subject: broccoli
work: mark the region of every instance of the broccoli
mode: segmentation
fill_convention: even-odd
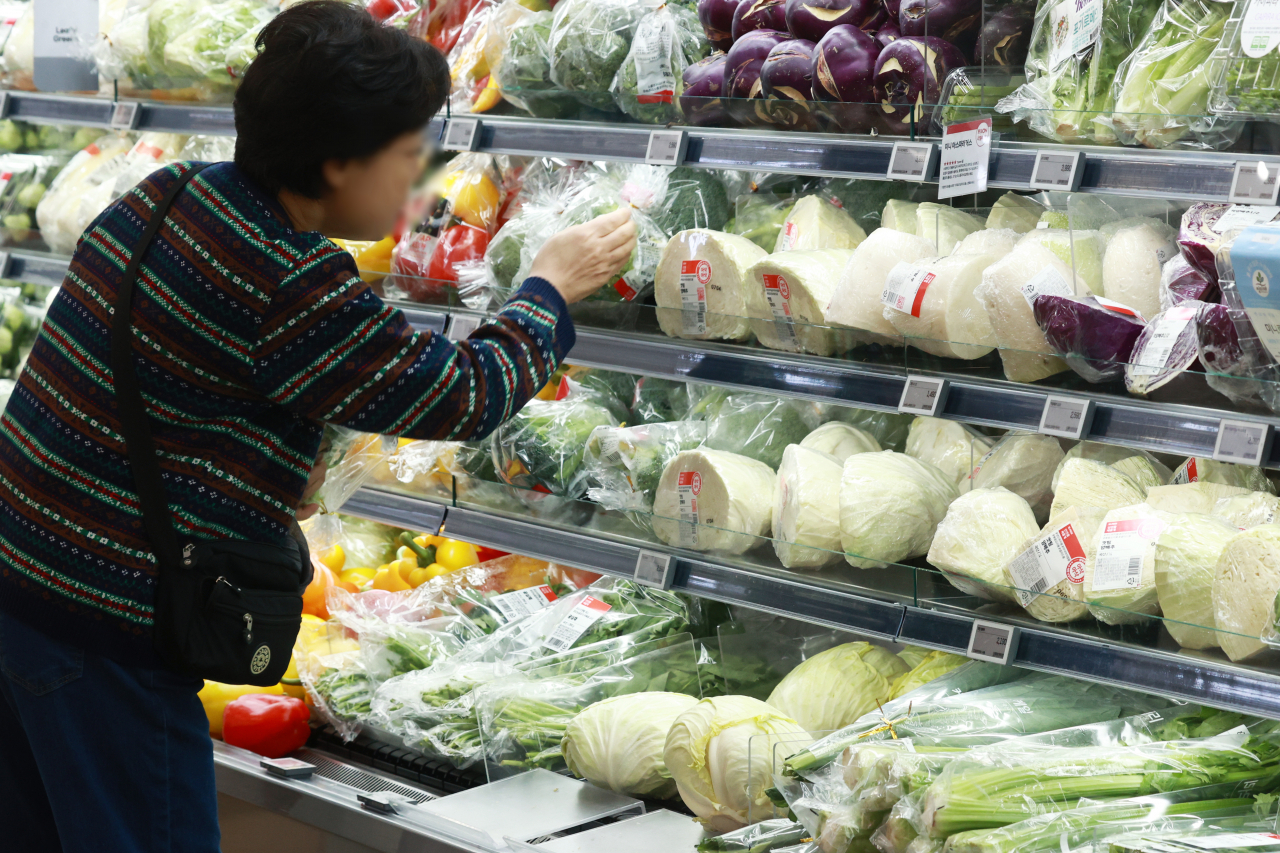
[[[630,421],[632,425],[650,424],[681,420],[688,414],[693,405],[689,387],[685,382],[648,377],[644,377],[637,382],[630,413]]]
[[[683,88],[683,70],[690,64],[708,55],[710,46],[704,36],[696,14],[682,7],[661,7],[640,20],[630,51],[620,67],[613,88],[617,106],[637,121],[659,124],[679,121],[683,117],[677,102]],[[670,84],[670,100],[641,99],[639,75],[642,67],[647,67],[640,55],[655,55],[659,64],[665,62],[669,76],[664,80],[660,77],[662,65],[648,69],[645,78],[650,87],[659,82]],[[655,93],[651,89],[644,95],[651,96]]]
[[[490,243],[486,253],[486,262],[497,285],[504,289],[517,287],[515,280],[521,266],[521,256],[526,240],[527,221],[522,217],[518,217],[505,223]]]
[[[17,193],[16,198],[17,204],[22,207],[28,209],[33,209],[37,206],[44,196],[47,190],[47,186],[42,181],[32,181],[25,186]]]
[[[34,127],[28,126],[24,132],[23,148],[32,150],[40,148],[40,137],[38,129]]]
[[[594,396],[601,405],[605,406],[618,421],[625,421],[629,416],[630,406],[635,394],[636,378],[630,374],[600,369],[593,369],[574,377],[583,388]]]
[[[719,231],[724,229],[730,217],[730,204],[724,184],[714,175],[708,171],[677,166],[669,175],[667,192],[661,210],[654,212],[653,217],[659,228],[668,235],[692,228],[704,228]]]
[[[578,110],[577,100],[567,93],[559,91],[552,81],[549,46],[553,16],[551,11],[540,11],[525,17],[510,31],[507,47],[497,73],[497,81],[507,99],[538,118],[572,118]]]
[[[494,433],[492,444],[495,470],[504,481],[519,488],[532,489],[572,498],[580,498],[585,488],[577,476],[590,432],[599,425],[618,425],[607,409],[585,394],[556,401],[532,400],[514,417]]]
[[[583,104],[604,111],[612,111],[615,105],[609,91],[613,80],[629,51],[633,29],[644,8],[637,8],[628,0],[564,0],[557,5],[549,40],[551,61],[551,79],[561,87],[574,93]]]

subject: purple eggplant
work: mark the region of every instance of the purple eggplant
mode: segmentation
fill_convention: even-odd
[[[728,99],[726,106],[730,116],[745,124],[758,124],[764,120],[762,112],[756,110],[757,104],[752,104],[750,99],[763,100],[762,87],[759,79],[762,66],[770,51],[779,44],[791,39],[786,32],[771,30],[755,30],[737,39],[727,55],[723,91],[723,97]]]
[[[703,59],[686,67],[682,73],[683,91],[680,97],[680,107],[688,122],[695,126],[726,126],[729,122],[722,97],[727,59],[727,55],[719,53]]]
[[[786,31],[785,0],[742,0],[735,9],[731,27],[732,40],[735,44],[747,33],[760,30]]]
[[[857,23],[860,18],[865,17],[862,6],[870,7],[877,4],[880,0],[786,0],[785,9],[786,28],[794,37],[817,42],[834,26],[853,23]]]
[[[902,37],[902,34],[894,18],[890,18],[876,30],[874,38],[881,50],[886,47],[892,42]]]
[[[882,115],[894,133],[907,133],[913,121],[915,125],[927,127],[932,107],[939,102],[942,81],[950,71],[965,64],[965,58],[956,47],[940,38],[903,36],[887,45],[877,57],[875,68],[875,88]]]
[[[975,62],[985,66],[1013,67],[1023,65],[1027,56],[1034,19],[1035,5],[1020,3],[1004,7],[990,16],[979,32],[974,50]]]
[[[853,103],[870,103],[876,101],[874,80],[876,60],[881,49],[874,39],[854,25],[843,25],[833,29],[816,45],[812,67],[813,95],[817,100]]]
[[[982,25],[982,0],[902,0],[898,18],[899,28],[903,36],[939,38],[950,42],[966,57],[972,56],[979,29]]]
[[[740,0],[697,0],[697,14],[707,39],[715,49],[725,51],[732,45],[733,39],[732,33],[733,17]]]
[[[765,100],[764,108],[771,123],[790,129],[816,129],[816,118],[810,103],[812,96],[814,42],[804,39],[791,39],[775,46],[767,56],[761,68],[760,77],[761,92]]]

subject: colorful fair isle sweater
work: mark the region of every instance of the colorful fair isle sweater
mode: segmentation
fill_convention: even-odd
[[[451,440],[481,439],[522,407],[546,382],[575,340],[563,298],[542,279],[529,279],[497,315],[457,346],[442,336],[413,331],[400,311],[387,305],[360,279],[352,257],[318,233],[294,231],[281,207],[229,162],[205,169],[178,197],[142,264],[134,300],[135,362],[150,415],[176,528],[191,535],[280,542],[290,527],[327,423],[409,438]],[[154,174],[101,214],[86,231],[0,422],[0,609],[46,632],[127,664],[155,666],[151,643],[156,562],[147,541],[119,428],[109,355],[111,306],[120,280],[150,211],[187,164],[178,163]]]

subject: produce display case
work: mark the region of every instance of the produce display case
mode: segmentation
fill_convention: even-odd
[[[970,648],[983,625],[1010,632],[1012,672],[1066,681],[1101,704],[1129,689],[1113,722],[1151,738],[1168,700],[1280,720],[1273,557],[1280,372],[1238,283],[1256,273],[1231,240],[1276,212],[1228,203],[1238,171],[1280,171],[1270,36],[1263,2],[1160,2],[871,4],[758,2],[734,34],[735,3],[639,4],[610,0],[562,0],[552,9],[513,1],[368,4],[373,12],[434,42],[449,55],[455,94],[427,134],[442,144],[453,124],[477,119],[472,150],[452,157],[392,243],[349,247],[366,278],[419,329],[462,339],[498,306],[549,231],[623,204],[638,210],[642,247],[606,296],[573,307],[578,337],[560,398],[536,401],[487,444],[407,448],[351,497],[342,512],[401,528],[448,535],[607,576],[599,588],[633,603],[640,565],[661,565],[673,599],[731,606],[735,618],[704,632],[688,612],[666,632],[521,659],[521,643],[442,671],[368,654],[335,653],[317,674],[331,720],[300,757],[319,768],[315,781],[280,779],[231,746],[217,748],[220,791],[379,850],[783,849],[925,851],[934,829],[966,852],[1024,849],[895,811],[906,799],[883,795],[873,821],[791,766],[811,738],[752,737],[743,813],[758,836],[710,842],[681,799],[643,802],[571,780],[560,733],[587,705],[646,689],[769,700],[797,668],[855,637],[982,658]],[[98,96],[33,92],[20,22],[0,55],[9,82],[0,119],[104,131],[105,161],[133,169],[81,205],[44,218],[23,188],[40,181],[57,201],[56,175],[85,145],[15,147],[15,182],[0,192],[6,235],[0,279],[56,287],[81,220],[159,162],[227,156],[238,51],[276,8],[238,0],[220,4],[104,4]],[[1186,795],[1165,784],[1157,801],[1096,813],[1047,798],[1041,825],[1012,822],[1009,837],[1073,849],[1111,850],[1150,850],[1171,832],[1275,830],[1275,814],[1242,813],[1238,788]],[[940,201],[935,180],[887,181],[895,142],[941,143],[948,124],[993,118],[987,192]],[[740,304],[685,299],[680,263],[751,268]],[[1077,192],[1034,188],[1040,154],[1079,155]],[[1257,465],[1222,463],[1223,421],[1262,429]],[[653,129],[683,132],[680,171],[644,165]],[[932,419],[899,412],[916,379],[942,381]],[[1072,440],[1043,431],[1052,401],[1077,406],[1085,425]],[[34,321],[42,294],[3,290],[0,299]],[[707,510],[690,516],[678,475],[697,477]],[[545,784],[535,817],[503,790]],[[871,721],[891,732],[912,716],[889,701]],[[464,794],[489,816],[513,809],[503,827],[469,819]],[[820,745],[851,723],[806,727]],[[669,199],[684,194],[701,209],[689,222]],[[1034,557],[1061,546],[1066,568]],[[680,238],[693,227],[737,238]],[[1152,768],[1165,758],[1125,741]],[[434,626],[417,651],[446,643]]]

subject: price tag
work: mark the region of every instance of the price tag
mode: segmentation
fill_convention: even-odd
[[[1245,464],[1259,466],[1269,450],[1272,437],[1272,432],[1269,424],[1248,421],[1239,421],[1223,419],[1220,422],[1212,458],[1217,461]]]
[[[445,150],[464,151],[472,151],[476,149],[479,140],[481,123],[479,119],[471,118],[453,118],[448,121],[442,145]]]
[[[989,162],[993,139],[991,117],[984,117],[947,126],[944,136],[940,160],[938,198],[943,199],[982,192],[987,189]]]
[[[982,620],[974,620],[966,653],[970,658],[1007,665],[1015,654],[1020,632],[1018,627]]]
[[[1280,163],[1242,160],[1236,162],[1228,199],[1231,204],[1249,204],[1276,205],[1280,187]]]
[[[1031,189],[1077,191],[1081,180],[1086,154],[1082,151],[1038,151],[1033,166],[1032,178],[1029,184]]]
[[[679,166],[683,162],[687,149],[687,137],[684,131],[679,129],[651,130],[645,154],[645,164],[654,165]]]
[[[140,115],[140,104],[136,102],[114,102],[108,124],[112,130],[132,130],[136,129]]]
[[[948,387],[947,380],[915,376],[911,376],[906,380],[898,408],[899,413],[908,413],[920,415],[933,416],[942,408]]]
[[[1079,537],[1075,530],[1077,514],[1074,508],[1069,508],[1060,518],[1068,519],[1058,523],[1044,535],[1033,541],[1032,545],[1012,560],[1007,567],[1015,582],[1015,594],[1021,606],[1026,607],[1040,594],[1059,586],[1064,580],[1076,585],[1083,582],[1087,556]]]
[[[450,318],[449,325],[446,337],[455,342],[464,340],[484,322],[484,317],[466,314],[452,314]]]
[[[557,597],[552,589],[547,584],[497,595],[491,601],[508,623],[540,611],[556,601]]]
[[[1049,395],[1046,400],[1038,430],[1042,434],[1079,440],[1087,433],[1094,413],[1093,401],[1079,398]]]
[[[921,182],[929,179],[936,167],[937,153],[937,146],[933,143],[895,142],[892,149],[887,175],[889,179]]]
[[[638,554],[634,576],[634,580],[639,584],[659,589],[669,589],[673,579],[673,560],[671,555],[641,549]]]
[[[259,765],[273,775],[285,778],[296,778],[303,779],[310,778],[316,769],[314,765],[295,759],[286,757],[277,759],[263,758]]]

